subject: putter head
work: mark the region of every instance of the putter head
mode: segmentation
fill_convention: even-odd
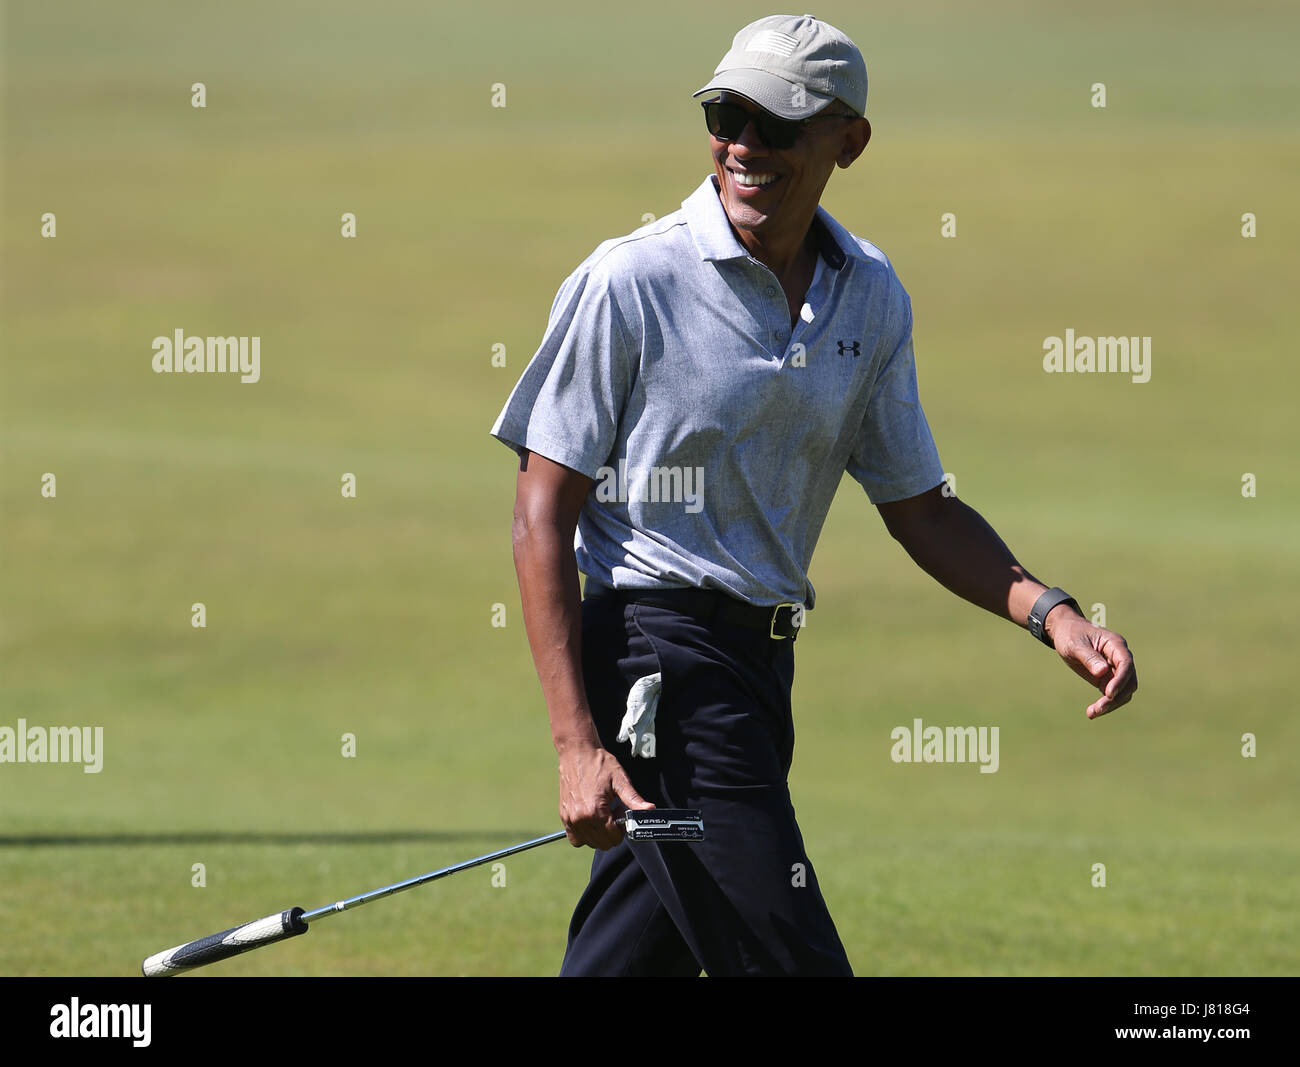
[[[636,841],[702,841],[705,837],[701,813],[698,809],[651,809],[641,811],[629,810],[618,820],[624,824],[627,838]]]

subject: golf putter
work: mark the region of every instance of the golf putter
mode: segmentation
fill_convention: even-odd
[[[567,832],[562,830],[482,856],[329,904],[311,911],[296,907],[153,954],[143,961],[142,970],[146,977],[175,975],[307,932],[309,924],[438,879],[564,838]],[[624,826],[626,838],[633,841],[688,842],[705,840],[701,812],[696,809],[649,809],[643,811],[629,810],[616,820]]]

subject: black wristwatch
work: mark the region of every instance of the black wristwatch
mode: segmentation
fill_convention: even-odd
[[[1042,594],[1035,602],[1028,616],[1028,628],[1031,635],[1050,647],[1055,648],[1054,643],[1044,630],[1044,622],[1049,612],[1060,604],[1065,603],[1072,605],[1079,614],[1083,614],[1074,598],[1058,587],[1052,587]]]

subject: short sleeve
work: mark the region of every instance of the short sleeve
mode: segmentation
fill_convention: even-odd
[[[599,257],[599,248],[561,287],[554,302],[542,343],[523,373],[490,433],[517,452],[527,449],[595,479],[614,449],[637,358],[629,339],[613,290],[608,256]]]
[[[895,276],[894,317],[899,324],[892,337],[897,338],[876,375],[855,446],[846,464],[846,471],[862,485],[873,505],[909,498],[932,489],[944,480],[944,471],[931,432],[920,403],[912,340],[912,314],[910,300]]]

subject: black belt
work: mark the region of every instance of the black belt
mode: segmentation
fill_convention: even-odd
[[[602,595],[610,595],[623,602],[632,602],[662,607],[706,621],[719,620],[764,633],[773,640],[796,640],[802,619],[803,605],[794,603],[784,603],[773,606],[752,605],[716,591],[692,588],[647,590],[602,590]]]

